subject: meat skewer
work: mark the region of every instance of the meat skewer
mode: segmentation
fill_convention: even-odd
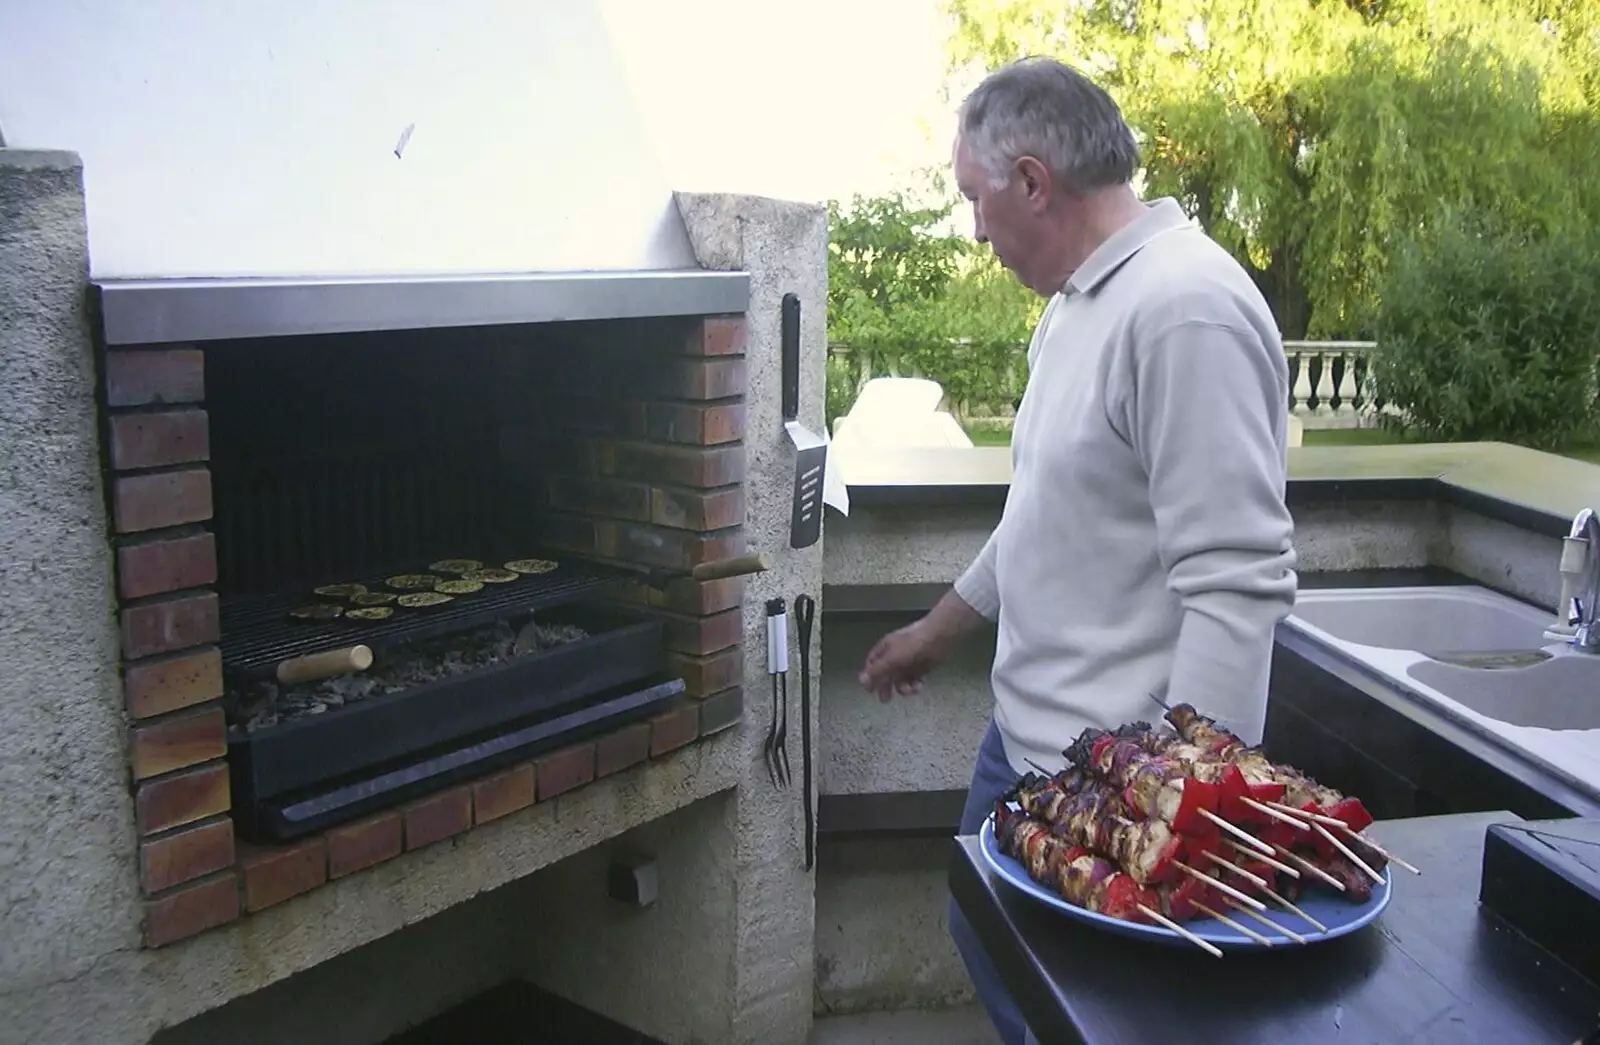
[[[1360,800],[1322,785],[1293,767],[1277,764],[1187,705],[1176,705],[1165,714],[1174,733],[1138,721],[1110,730],[1085,730],[1064,753],[1068,767],[1053,774],[1036,763],[997,804],[993,821],[998,848],[1018,861],[1033,880],[1076,907],[1113,918],[1161,925],[1218,955],[1222,953],[1179,923],[1206,916],[1267,947],[1278,941],[1253,930],[1223,912],[1230,907],[1302,944],[1307,939],[1264,915],[1266,898],[1325,933],[1329,929],[1294,903],[1307,882],[1325,883],[1358,904],[1367,900],[1389,854],[1359,833],[1372,820]]]
[[[1204,834],[1209,820],[1202,814],[1215,812],[1219,797],[1217,785],[1196,779],[1173,762],[1151,754],[1135,739],[1087,729],[1065,754],[1076,767],[1121,790],[1128,807],[1140,818],[1162,820],[1180,834]]]
[[[1026,778],[1016,792],[1016,799],[1024,811],[1050,825],[1053,832],[1071,843],[1107,856],[1141,885],[1177,879],[1174,863],[1183,853],[1183,842],[1161,821],[1150,820],[1135,822],[1127,819],[1121,797],[1108,788],[1100,787],[1086,777],[1067,774],[1060,780],[1033,781]]]
[[[995,812],[996,836],[1001,852],[1018,860],[1035,881],[1053,890],[1069,902],[1091,912],[1125,920],[1135,920],[1141,905],[1159,905],[1160,899],[1150,888],[1140,886],[1128,875],[1116,870],[1111,863],[1080,846],[1073,846],[1052,834],[1049,826],[1021,812],[1012,812],[1002,803]]]
[[[1323,786],[1292,768],[1271,763],[1258,749],[1250,748],[1238,737],[1218,728],[1213,721],[1200,714],[1190,705],[1180,704],[1171,708],[1165,716],[1185,742],[1198,746],[1219,757],[1264,774],[1286,786],[1283,799],[1266,800],[1268,805],[1278,801],[1296,811],[1307,812],[1337,820],[1358,833],[1374,821],[1359,799],[1345,796],[1334,789]]]

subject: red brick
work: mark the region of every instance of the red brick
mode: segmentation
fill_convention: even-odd
[[[325,839],[320,836],[290,845],[275,847],[248,847],[240,862],[244,888],[245,910],[253,913],[315,889],[326,882],[328,858]]]
[[[537,760],[535,765],[537,801],[544,801],[592,782],[595,778],[596,766],[596,743],[590,742],[561,750]]]
[[[656,391],[662,397],[702,401],[725,399],[743,395],[746,385],[746,364],[743,358],[698,360],[674,360],[659,378]]]
[[[602,523],[597,526],[597,551],[606,556],[641,565],[686,571],[699,564],[746,553],[745,535],[739,531],[705,534],[676,529],[625,523]]]
[[[623,404],[595,395],[574,394],[571,385],[561,385],[557,375],[545,376],[563,391],[540,400],[539,408],[550,426],[567,434],[611,434],[627,429],[629,408]]]
[[[124,666],[124,694],[127,713],[134,718],[143,718],[172,711],[221,696],[223,691],[222,670],[220,652],[213,647]]]
[[[743,445],[728,445],[715,448],[656,443],[614,442],[600,445],[595,462],[602,474],[660,484],[670,484],[704,489],[741,483],[745,480],[747,466],[746,453]]]
[[[650,752],[651,757],[657,757],[692,743],[699,736],[699,706],[693,702],[686,702],[670,710],[650,718],[651,733]]]
[[[744,315],[708,316],[691,331],[686,347],[686,352],[691,355],[710,356],[739,355],[745,353],[746,341],[746,324]]]
[[[687,616],[709,615],[728,609],[742,607],[745,579],[741,577],[701,583],[690,580],[671,581],[662,589],[654,588],[642,582],[619,587],[612,596],[622,602],[668,610]]]
[[[117,470],[146,469],[207,460],[209,456],[208,416],[205,410],[191,408],[166,412],[113,414],[109,423],[109,453],[112,467]]]
[[[745,588],[745,577],[736,577],[707,582],[684,580],[671,582],[663,591],[662,608],[685,614],[706,615],[732,608],[742,608]]]
[[[708,697],[700,702],[699,736],[703,738],[732,727],[742,721],[744,710],[744,695],[742,687],[736,687]]]
[[[208,531],[181,537],[160,538],[121,545],[117,548],[119,587],[122,598],[133,599],[214,584],[217,578],[217,564],[214,535]]]
[[[593,520],[567,515],[548,514],[541,517],[538,522],[541,543],[554,549],[588,555],[596,554],[598,546],[598,532]]]
[[[685,682],[685,695],[691,697],[704,697],[741,683],[744,672],[743,650],[737,646],[708,656],[693,656],[676,653],[668,654],[668,670],[680,676]]]
[[[705,617],[665,617],[665,645],[670,651],[695,655],[711,654],[739,644],[743,636],[743,611],[738,608]]]
[[[226,752],[226,726],[224,712],[219,706],[179,715],[133,729],[131,733],[131,750],[130,759],[135,779],[144,779],[224,756]]]
[[[167,653],[193,646],[216,642],[220,635],[217,596],[212,591],[137,605],[123,609],[121,616],[122,652],[125,659],[134,660],[160,653]]]
[[[187,885],[168,895],[144,903],[144,942],[147,947],[154,948],[191,937],[234,920],[239,916],[239,888],[236,874],[230,870],[211,879]]]
[[[403,808],[406,850],[415,850],[468,830],[472,824],[471,791],[469,787],[463,786],[446,791]]]
[[[194,403],[204,400],[204,356],[202,351],[194,349],[131,350],[112,350],[107,353],[105,373],[107,405],[111,407],[129,407],[162,404]]]
[[[325,835],[328,858],[328,876],[331,880],[368,868],[399,855],[403,847],[403,822],[399,812],[391,811],[360,821],[331,829]]]
[[[650,431],[653,424],[653,408],[647,402],[631,400],[614,404],[610,410],[610,430],[615,434],[635,438],[642,438]]]
[[[600,738],[596,743],[596,778],[603,778],[643,762],[649,757],[650,739],[650,727],[648,722],[638,722]]]
[[[155,893],[232,866],[235,858],[233,826],[230,819],[223,819],[181,830],[170,835],[143,843],[140,848],[141,883],[146,893]]]
[[[475,783],[473,787],[473,806],[475,823],[483,824],[532,805],[535,799],[535,777],[533,764],[523,764]]]
[[[117,531],[124,534],[205,521],[212,517],[212,491],[209,469],[193,468],[170,472],[117,477],[113,485],[113,514]]]
[[[697,531],[720,530],[742,525],[745,517],[745,499],[743,486],[734,486],[714,491],[697,491],[667,488],[658,488],[650,491],[650,521],[658,525]]]
[[[136,822],[141,835],[148,835],[226,812],[230,807],[229,777],[226,764],[218,762],[139,784],[136,793]]]
[[[704,405],[677,403],[654,403],[649,405],[645,429],[650,438],[691,445],[712,446],[735,442],[744,438],[746,427],[746,410],[743,403],[726,403],[714,405]]]
[[[641,522],[649,521],[652,513],[652,491],[648,486],[622,481],[599,479],[592,480],[566,476],[553,476],[549,482],[550,503],[555,509]]]

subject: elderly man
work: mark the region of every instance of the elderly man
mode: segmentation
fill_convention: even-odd
[[[1143,203],[1129,186],[1138,163],[1135,140],[1106,92],[1058,61],[1031,58],[995,71],[963,102],[954,157],[957,185],[973,207],[976,234],[1020,282],[1048,300],[1028,350],[1030,377],[1013,429],[1013,479],[1000,524],[970,567],[928,615],[882,639],[866,657],[860,683],[883,699],[913,693],[959,640],[990,620],[998,623],[993,716],[978,750],[960,830],[974,834],[998,797],[1031,763],[1059,767],[1062,749],[1085,727],[1111,727],[1156,713],[1152,693],[1192,704],[1250,741],[1263,729],[1273,628],[1292,609],[1296,588],[1291,518],[1285,503],[1287,369],[1275,320],[1247,273],[1169,198]],[[953,904],[950,928],[980,996],[1007,1045],[1032,1037]]]

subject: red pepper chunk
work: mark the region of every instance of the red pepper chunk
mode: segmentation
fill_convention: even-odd
[[[1218,910],[1214,888],[1197,879],[1187,878],[1182,882],[1176,885],[1165,895],[1164,914],[1176,921],[1183,921],[1206,915],[1194,905],[1196,901]]]
[[[1251,798],[1260,803],[1267,804],[1281,802],[1287,790],[1286,784],[1280,782],[1273,781],[1261,783],[1253,783],[1248,785]]]
[[[1116,874],[1106,881],[1101,897],[1098,913],[1118,919],[1149,922],[1149,918],[1139,909],[1141,904],[1153,910],[1160,910],[1160,900],[1156,890],[1139,886],[1125,874]]]
[[[1308,839],[1308,833],[1280,820],[1274,819],[1263,825],[1256,832],[1257,837],[1270,846],[1280,846],[1290,848]]]
[[[1341,821],[1353,831],[1360,832],[1373,823],[1374,819],[1359,798],[1347,797],[1320,811],[1325,815]]]
[[[1230,764],[1223,770],[1218,781],[1218,814],[1235,825],[1253,824],[1264,818],[1258,811],[1244,803],[1243,799],[1251,796],[1249,785],[1241,770],[1235,765]]]
[[[1203,834],[1217,830],[1215,825],[1200,813],[1215,813],[1218,807],[1221,790],[1217,785],[1189,777],[1183,780],[1183,791],[1179,806],[1171,821],[1174,830],[1183,834]]]

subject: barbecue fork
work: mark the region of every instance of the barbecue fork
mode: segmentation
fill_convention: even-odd
[[[784,788],[787,783],[786,722],[786,691],[784,694],[784,710],[781,720],[779,710],[780,688],[786,690],[787,658],[787,616],[785,600],[777,597],[766,602],[768,671],[770,676],[773,696],[772,722],[762,748],[769,774],[775,787]]]

